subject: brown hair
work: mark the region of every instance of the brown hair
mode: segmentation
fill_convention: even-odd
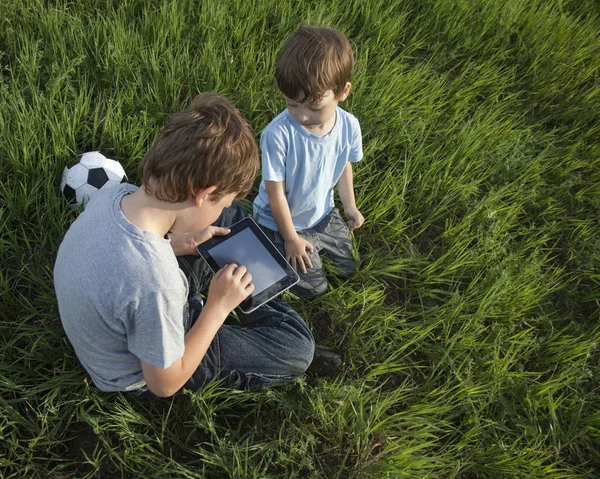
[[[218,187],[212,195],[212,199],[217,200],[230,193],[237,193],[238,198],[245,196],[251,188],[259,167],[258,149],[253,136],[252,128],[243,116],[227,98],[215,93],[200,93],[193,101],[191,107],[170,117],[163,131],[139,164],[138,172],[147,192],[162,201],[174,203],[181,202],[191,198],[197,190],[214,185]]]
[[[333,90],[337,98],[340,96],[347,82],[351,82],[351,72],[354,62],[354,58],[351,46],[348,40],[341,32],[330,28],[311,26],[302,26],[286,40],[283,46],[277,54],[275,75],[279,88],[285,96],[294,101],[316,103],[321,99],[326,91]]]

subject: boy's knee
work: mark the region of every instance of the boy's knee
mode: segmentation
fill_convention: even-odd
[[[312,361],[314,356],[315,344],[313,336],[309,333],[307,334],[303,334],[301,338],[294,347],[294,359],[292,363],[291,374],[299,377],[303,375],[308,368]]]
[[[348,278],[354,274],[358,268],[359,264],[359,261],[353,258],[349,258],[348,261],[345,261],[341,269],[341,276],[345,278]]]
[[[305,299],[313,299],[320,296],[324,294],[328,291],[328,286],[327,282],[324,278],[323,281],[316,283],[309,283],[302,280],[291,289],[294,293],[301,297]]]
[[[271,378],[280,379],[284,379],[288,382],[304,375],[312,361],[314,356],[315,344],[312,334],[302,319],[298,315],[297,319],[287,319],[286,324],[287,334],[286,345],[278,351],[276,361],[277,365]]]
[[[311,330],[299,314],[282,301],[274,305],[279,308],[283,308],[284,320],[280,325],[281,337],[284,345],[277,353],[277,360],[281,367],[280,374],[283,374],[297,377],[302,376],[310,364],[314,356],[315,342]]]
[[[335,273],[340,277],[345,279],[350,277],[355,273],[359,266],[359,260],[351,256],[337,261],[333,265]]]
[[[229,209],[236,218],[244,218],[249,215],[248,214],[241,204],[237,201],[233,201],[231,204],[227,209]]]
[[[242,220],[249,215],[247,213],[240,203],[235,201],[228,207],[223,209],[219,217],[213,224],[214,226],[227,227]]]

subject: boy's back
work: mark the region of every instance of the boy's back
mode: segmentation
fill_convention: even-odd
[[[99,192],[69,229],[59,249],[54,272],[55,289],[61,300],[59,304],[62,322],[80,360],[98,387],[105,391],[135,389],[144,384],[140,360],[167,367],[182,354],[184,330],[182,311],[186,315],[187,282],[172,251],[169,241],[144,231],[127,221],[121,212],[120,201],[123,196],[136,190],[135,186],[125,184]]]

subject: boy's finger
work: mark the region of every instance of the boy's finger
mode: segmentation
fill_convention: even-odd
[[[238,267],[239,266],[235,263],[230,263],[224,267],[224,274],[227,274],[233,276],[235,273]]]
[[[240,284],[245,288],[252,280],[252,276],[250,273],[246,273],[240,280]]]
[[[304,256],[299,258],[298,262],[301,268],[303,274],[306,274],[307,272],[305,263],[306,261]]]
[[[221,276],[222,276],[224,272],[229,265],[226,264],[220,269],[216,273],[214,278],[217,279]]]
[[[312,263],[309,256],[307,255],[305,255],[303,259],[308,269],[313,268]]]
[[[230,229],[229,228],[217,227],[211,227],[211,234],[214,236],[224,236],[229,234],[230,233]]]
[[[237,278],[241,279],[246,273],[247,272],[247,268],[245,266],[241,265],[239,265],[235,271],[233,275]]]
[[[291,257],[289,261],[290,263],[290,264],[294,270],[295,271],[297,271],[296,264],[296,259],[295,257]]]

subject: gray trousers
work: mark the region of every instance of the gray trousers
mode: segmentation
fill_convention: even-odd
[[[338,209],[334,208],[325,218],[312,228],[297,231],[300,237],[310,242],[314,248],[314,252],[308,254],[313,267],[304,274],[299,270],[300,281],[290,290],[299,296],[306,298],[314,298],[327,292],[328,285],[321,256],[330,261],[338,275],[345,278],[351,276],[357,268],[358,258],[354,257],[350,232]],[[284,241],[280,233],[265,227],[261,226],[267,236],[285,257]]]

